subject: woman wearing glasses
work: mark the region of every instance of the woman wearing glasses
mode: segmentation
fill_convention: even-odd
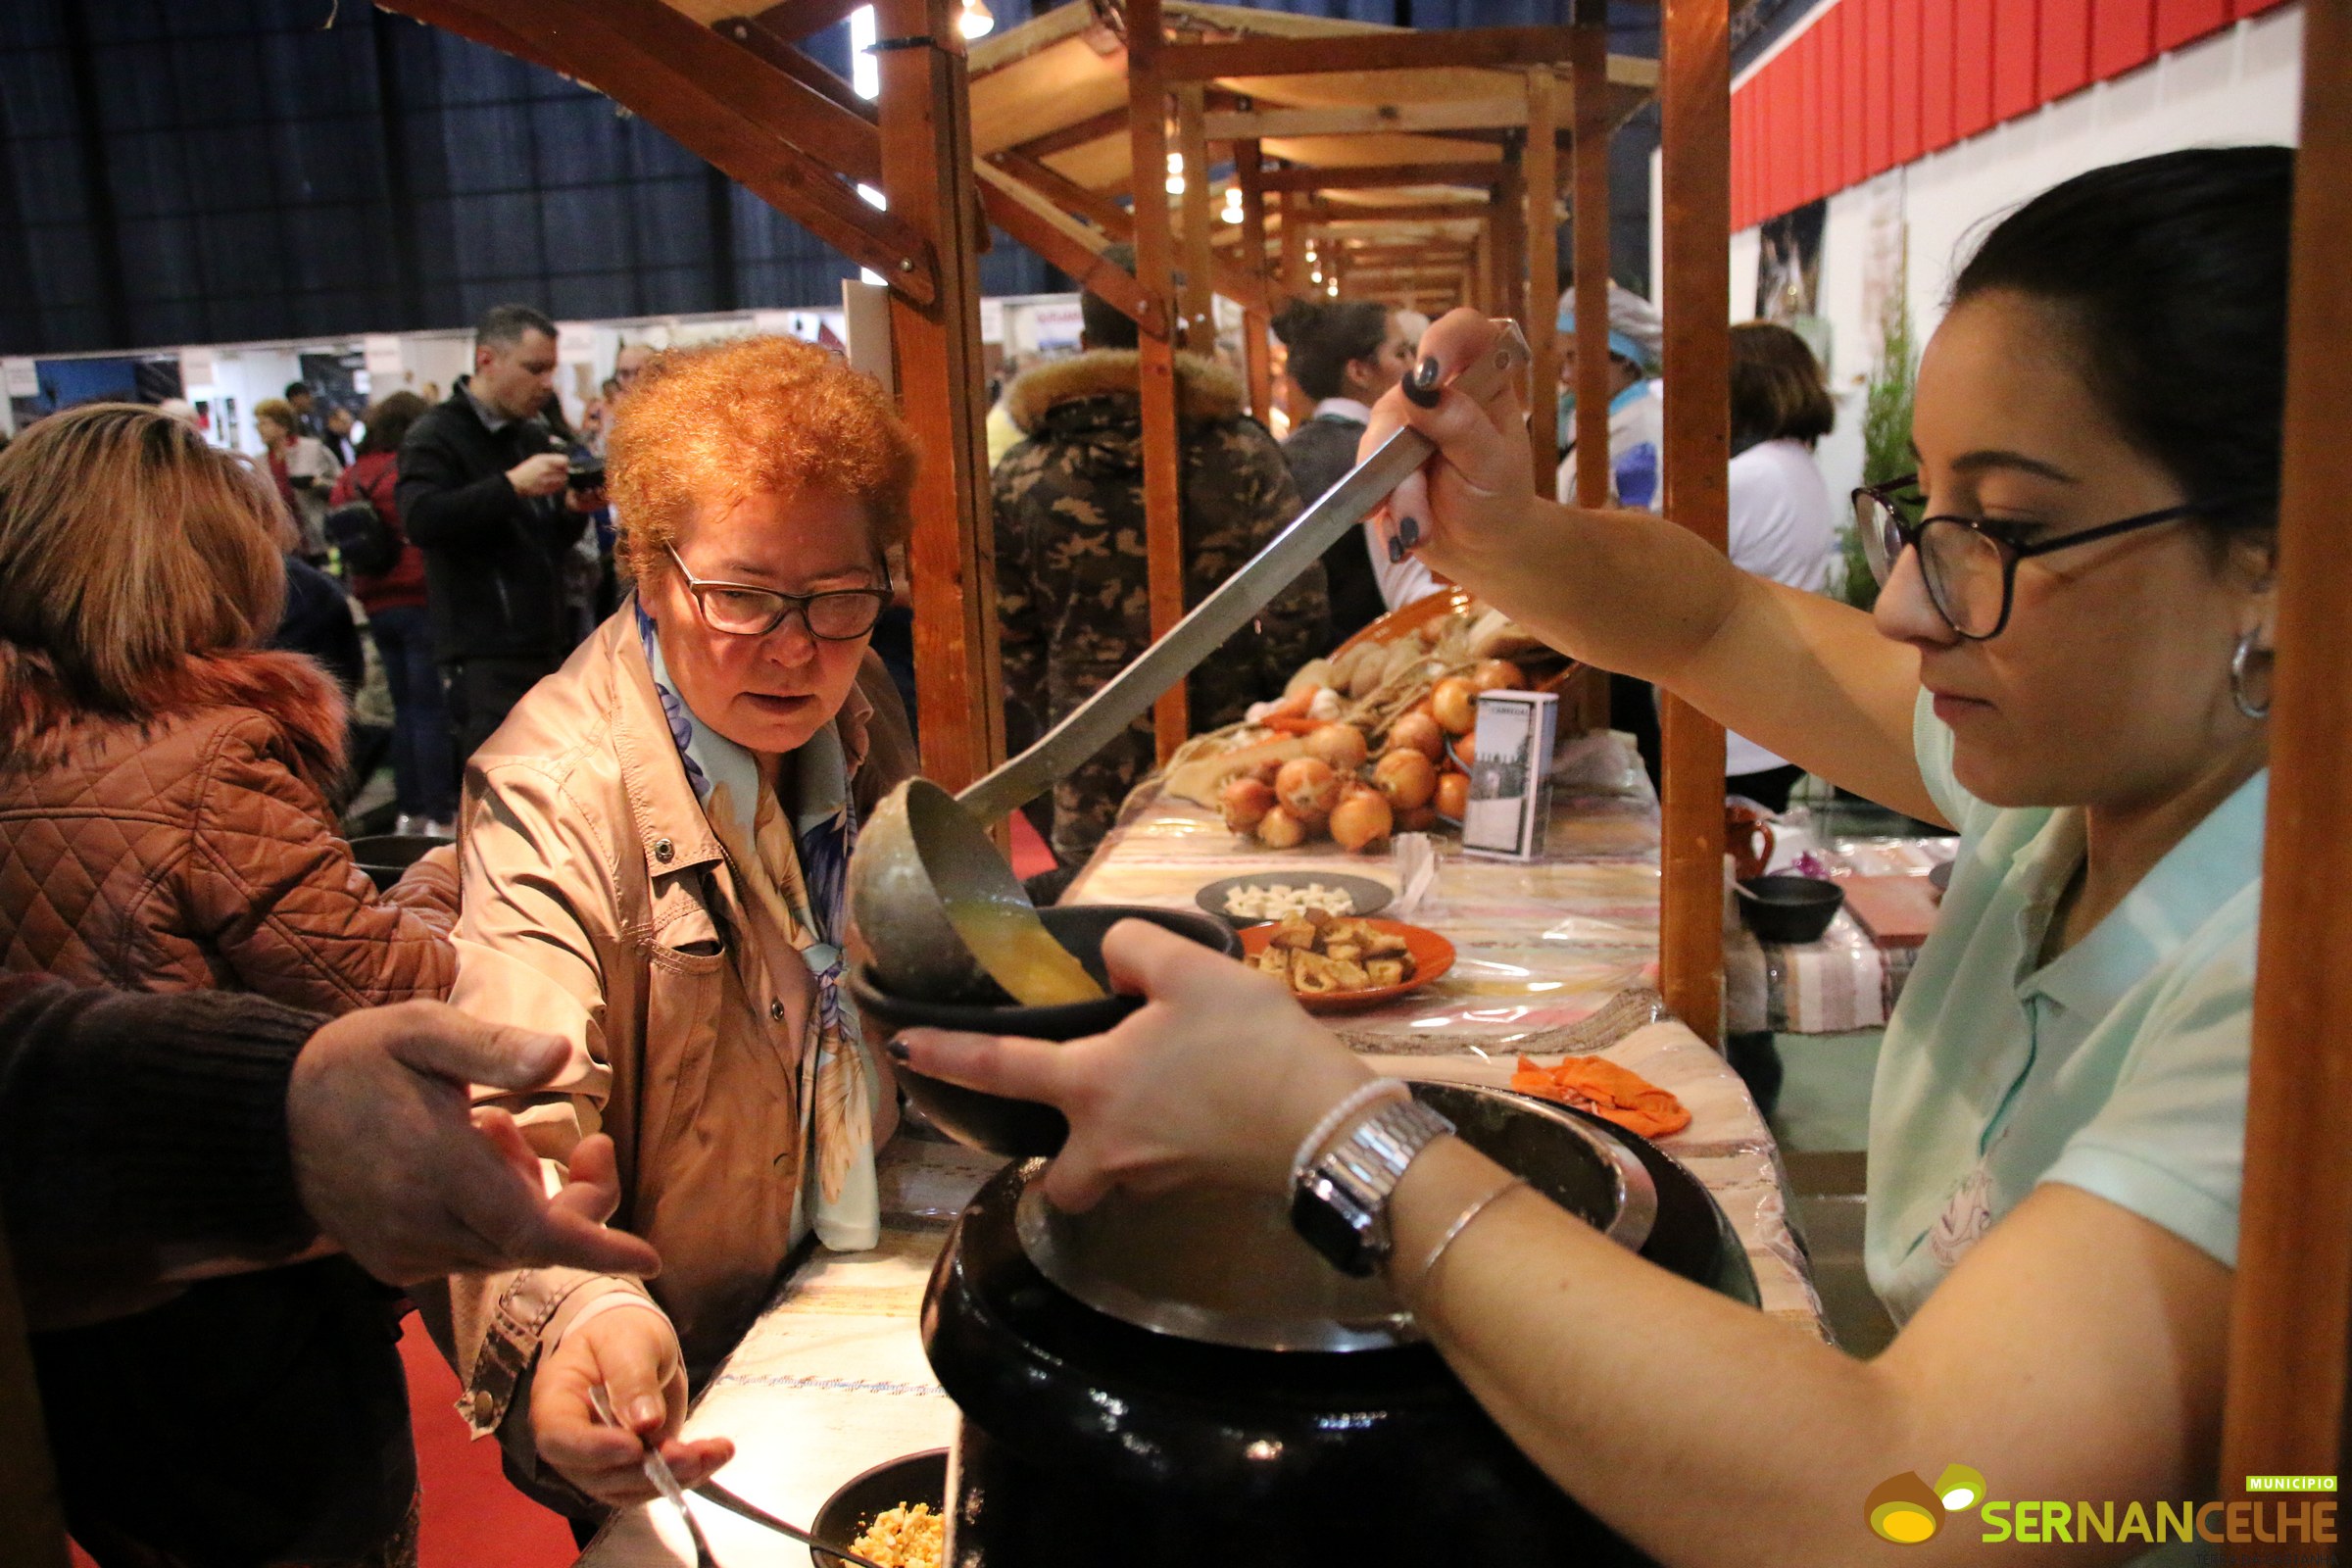
[[[923,1072],[1063,1105],[1074,1129],[1048,1191],[1081,1204],[1112,1185],[1212,1180],[1284,1190],[1348,1148],[1378,1175],[1366,1244],[1471,1389],[1548,1473],[1663,1563],[1838,1563],[1878,1551],[1863,1501],[1888,1475],[1975,1465],[1999,1496],[2113,1501],[2127,1540],[2078,1550],[2116,1559],[2147,1550],[2125,1505],[2214,1494],[2240,1174],[2264,804],[2273,532],[2281,427],[2291,152],[2246,149],[2175,153],[2083,174],[2008,216],[1967,265],[1918,375],[1913,486],[1860,502],[1886,578],[1875,616],[1740,572],[1670,523],[1641,514],[1573,512],[1532,497],[1518,402],[1428,394],[1494,330],[1466,311],[1439,322],[1421,346],[1434,359],[1379,409],[1367,441],[1406,420],[1441,442],[1443,457],[1393,500],[1396,530],[1434,565],[1583,659],[1653,681],[1809,770],[1963,833],[1944,911],[1886,1031],[1872,1106],[1866,1262],[1902,1332],[1876,1360],[1857,1362],[1636,1260],[1396,1104],[1353,1100],[1368,1072],[1272,986],[1154,931],[1122,927],[1105,951],[1154,1004],[1106,1037],[1063,1046],[912,1034],[892,1046]],[[1965,1517],[1917,1549],[1918,1561],[1974,1558],[1984,1522]]]
[[[866,638],[891,595],[885,554],[906,531],[915,455],[882,389],[811,345],[760,337],[662,356],[616,407],[608,460],[635,594],[557,673],[534,688],[469,764],[463,814],[459,1005],[486,1019],[524,1020],[573,1041],[574,1066],[554,1092],[508,1103],[542,1156],[560,1165],[578,1139],[601,1129],[620,1146],[624,1196],[614,1223],[656,1242],[665,1273],[648,1282],[547,1268],[453,1280],[449,1339],[476,1432],[500,1431],[513,1476],[577,1519],[648,1495],[638,1434],[662,1437],[680,1481],[692,1486],[729,1454],[725,1442],[677,1443],[688,1385],[732,1345],[803,1234],[840,1250],[874,1246],[878,1228],[872,1151],[894,1127],[895,1096],[842,992],[846,864],[860,816],[913,768],[903,707]],[[602,1383],[633,1434],[598,1426],[587,1394]]]

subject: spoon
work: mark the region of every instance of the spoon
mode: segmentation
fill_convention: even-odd
[[[1434,442],[1401,425],[1232,576],[1035,744],[955,796],[925,779],[908,779],[884,799],[860,833],[849,869],[853,915],[873,954],[873,966],[884,990],[913,999],[969,996],[993,980],[1022,1004],[1040,1005],[1100,998],[1102,989],[1050,934],[984,825],[1020,807],[1094,754],[1224,643],[1436,453]],[[1483,402],[1531,358],[1518,324],[1504,320],[1497,344],[1448,383]]]

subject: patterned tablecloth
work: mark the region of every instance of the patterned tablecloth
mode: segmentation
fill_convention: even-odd
[[[1734,1032],[1766,1029],[1784,1033],[1838,1034],[1881,1028],[1887,1020],[1917,958],[1917,948],[1881,948],[1847,910],[1841,909],[1820,940],[1805,945],[1761,944],[1742,927],[1727,927],[1726,954],[1727,1024]],[[1808,873],[1831,876],[1926,876],[1952,858],[1958,841],[1950,837],[1812,838],[1800,810],[1775,824],[1779,843],[1772,868],[1777,871],[1802,863]]]
[[[1550,1063],[1569,1052],[1597,1052],[1676,1094],[1693,1113],[1690,1128],[1661,1145],[1688,1165],[1725,1209],[1754,1267],[1765,1311],[1799,1333],[1821,1334],[1821,1306],[1786,1220],[1786,1189],[1774,1141],[1740,1080],[1692,1033],[1661,1013],[1653,991],[1657,919],[1656,808],[1637,764],[1605,746],[1568,759],[1553,804],[1547,861],[1531,866],[1441,854],[1436,881],[1410,917],[1445,932],[1460,950],[1455,972],[1411,999],[1342,1021],[1341,1034],[1382,1071],[1504,1085],[1520,1053]],[[699,1398],[686,1432],[734,1439],[739,1455],[718,1478],[751,1502],[805,1525],[838,1486],[881,1461],[950,1442],[956,1414],[925,1363],[915,1323],[924,1284],[949,1223],[996,1162],[954,1147],[901,1138],[884,1154],[884,1245],[868,1254],[817,1254],[788,1282]],[[1382,875],[1384,864],[1333,849],[1250,856],[1204,811],[1143,792],[1064,901],[1191,906],[1198,888],[1219,877],[1262,869],[1295,879],[1320,870]],[[691,1544],[676,1515],[663,1504],[619,1515],[580,1559],[599,1568],[693,1562]],[[806,1568],[806,1549],[700,1500],[695,1512],[724,1568]]]

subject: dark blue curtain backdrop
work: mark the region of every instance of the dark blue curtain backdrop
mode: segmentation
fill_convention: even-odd
[[[4,0],[0,23],[0,351],[17,355],[460,326],[494,302],[527,300],[563,319],[829,304],[855,267],[656,130],[589,90],[491,49],[348,0]],[[1552,22],[1566,14],[1561,0],[1298,0],[1271,8],[1428,26]],[[1631,281],[1646,278],[1648,128],[1621,136],[1613,166],[1615,271]],[[982,266],[988,293],[1028,293],[1067,286],[1063,276],[1001,235]],[[1655,6],[1619,0],[1612,25],[1617,51],[1655,55]],[[812,55],[849,75],[845,25],[808,41]],[[991,0],[1003,27],[1030,15],[1028,0]]]

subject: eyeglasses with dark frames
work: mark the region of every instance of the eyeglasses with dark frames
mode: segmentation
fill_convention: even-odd
[[[2028,545],[2005,536],[1984,518],[1956,515],[1922,516],[1926,503],[1914,473],[1852,491],[1853,517],[1875,579],[1884,587],[1905,549],[1918,550],[1923,581],[1936,610],[1961,637],[1987,641],[2004,630],[2013,609],[2017,565],[2025,560],[2187,518],[2254,504],[2266,498],[2251,496],[2189,503],[2155,511]]]
[[[664,546],[686,583],[705,624],[721,634],[761,637],[774,630],[796,609],[812,638],[830,641],[853,641],[869,633],[893,596],[887,564],[883,564],[881,588],[827,591],[809,595],[793,595],[754,585],[695,577],[673,546]]]

